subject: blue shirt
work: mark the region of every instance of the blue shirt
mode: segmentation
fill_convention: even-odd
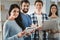
[[[22,32],[22,30],[15,21],[16,20],[8,20],[4,23],[3,30],[3,40],[24,40],[23,37],[19,38],[17,36],[18,33]]]
[[[32,25],[31,17],[27,14],[25,14],[21,13],[22,18],[22,22],[25,27],[30,27],[31,23]],[[29,37],[25,37],[24,40],[31,40],[31,36],[27,36]]]
[[[26,15],[22,13],[21,13],[23,25],[26,27],[30,27],[31,23],[32,24],[31,18],[27,13]]]

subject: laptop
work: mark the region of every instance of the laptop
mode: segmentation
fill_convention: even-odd
[[[58,21],[56,20],[47,20],[49,21],[44,21],[42,25],[43,30],[51,29],[58,30]]]

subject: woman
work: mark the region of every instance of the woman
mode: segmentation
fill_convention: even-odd
[[[58,9],[56,4],[52,4],[50,7],[49,19],[51,20],[55,20],[59,21],[58,10]],[[50,32],[49,35],[50,40],[58,40],[59,36],[59,31],[58,30],[54,30],[52,29],[48,32]],[[60,27],[58,27],[59,28],[60,30]]]
[[[16,4],[12,4],[10,7],[9,12],[9,16],[8,20],[4,23],[3,30],[3,40],[24,40],[23,37],[26,33],[24,30],[25,30],[25,28],[22,23],[22,19],[19,12],[20,12],[20,9],[18,5]]]

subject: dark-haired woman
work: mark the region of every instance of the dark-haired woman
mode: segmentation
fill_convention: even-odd
[[[58,8],[56,4],[52,4],[50,7],[49,19],[52,20],[57,20],[55,21],[60,22],[59,19],[60,21],[58,14]],[[52,40],[59,40],[59,38],[60,32],[59,34],[60,27],[57,26],[58,30],[54,30],[52,29],[50,30],[49,39]]]
[[[3,40],[24,40],[23,37],[26,33],[24,30],[25,29],[22,23],[22,19],[19,12],[20,10],[19,6],[16,4],[12,4],[10,7],[9,12],[9,16],[8,20],[4,23],[3,30]]]

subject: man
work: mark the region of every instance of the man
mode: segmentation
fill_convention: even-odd
[[[28,0],[22,0],[21,3],[20,7],[21,9],[21,10],[22,22],[25,27],[30,27],[30,26],[32,23],[31,19],[29,15],[26,13],[29,11],[29,7],[30,3]],[[24,37],[24,40],[31,40],[31,36],[27,36],[29,37]]]
[[[48,19],[46,14],[42,13],[41,9],[42,10],[42,7],[43,7],[43,2],[41,0],[37,0],[35,1],[34,6],[35,7],[35,12],[33,14],[31,14],[31,17],[33,24],[38,24],[38,21],[37,18],[39,16],[40,18],[43,18],[41,19],[43,23],[43,21]],[[42,40],[42,39],[39,39],[39,35],[40,35],[41,38],[42,36],[41,36],[42,34],[41,33],[39,34],[39,30],[36,30],[34,34],[34,38],[32,38],[33,40]],[[43,40],[46,40],[46,31],[45,30],[43,31],[45,33],[43,34]],[[39,26],[39,25],[38,25]],[[41,35],[40,34],[41,34]]]

